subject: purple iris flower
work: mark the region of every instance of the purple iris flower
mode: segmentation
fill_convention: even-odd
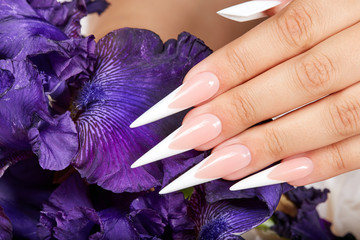
[[[70,239],[71,235],[79,239],[117,239],[120,235],[125,239],[195,239],[217,240],[226,239],[242,239],[235,233],[240,234],[260,224],[272,215],[276,207],[279,194],[288,189],[288,185],[276,185],[272,187],[239,192],[228,199],[222,194],[225,190],[210,195],[204,187],[197,187],[188,201],[182,193],[174,193],[163,196],[158,194],[158,189],[134,194],[125,193],[117,194],[89,186],[80,178],[78,174],[74,174],[59,186],[52,194],[44,205],[40,218],[39,231],[41,239],[48,239],[52,237],[59,239]],[[207,186],[208,188],[225,186],[224,182],[214,182],[211,187]],[[212,203],[205,199],[211,197]]]
[[[231,193],[228,189],[231,183],[218,181],[196,188],[190,199],[185,199],[182,193],[175,193],[162,196],[158,194],[159,189],[177,176],[203,159],[208,153],[191,151],[139,168],[131,169],[130,164],[170,133],[180,126],[184,112],[138,128],[130,129],[129,124],[146,110],[181,84],[186,73],[196,64],[211,54],[211,50],[200,40],[188,33],[181,33],[178,38],[163,43],[155,33],[140,29],[123,28],[110,33],[96,43],[93,36],[84,38],[80,34],[80,20],[89,11],[101,13],[107,5],[104,0],[91,1],[79,0],[63,3],[52,0],[0,0],[0,175],[4,175],[0,180],[0,229],[2,238],[49,239],[148,239],[240,239],[235,233],[240,234],[260,224],[272,215],[282,193],[288,190],[287,184]]]
[[[274,217],[276,224],[271,228],[281,236],[293,239],[309,240],[312,239],[322,239],[326,240],[331,239],[345,239],[352,240],[356,238],[350,233],[342,237],[335,236],[331,231],[331,223],[321,218],[316,210],[317,205],[325,201],[329,192],[327,189],[323,190],[319,190],[312,188],[299,187],[286,193],[286,197],[297,207],[297,213],[295,217],[289,215],[280,211],[275,211]]]

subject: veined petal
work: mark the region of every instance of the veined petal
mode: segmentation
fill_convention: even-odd
[[[241,234],[259,225],[272,216],[277,206],[283,192],[289,190],[288,185],[278,185],[246,190],[242,191],[232,192],[228,190],[232,183],[227,181],[218,180],[206,184],[202,187],[196,187],[195,193],[191,196],[190,203],[191,208],[190,213],[195,222],[200,239],[222,239],[235,238],[234,234]]]
[[[183,115],[179,115],[159,121],[155,123],[134,129],[129,128],[130,123],[147,109],[180,85],[184,76],[191,67],[210,54],[210,50],[199,40],[187,33],[180,34],[177,40],[170,40],[164,44],[156,34],[146,30],[125,28],[110,33],[98,42],[96,49],[98,57],[93,78],[83,86],[74,105],[74,113],[77,119],[76,123],[79,134],[80,146],[80,151],[75,161],[74,165],[88,181],[115,192],[133,192],[145,190],[160,184],[161,177],[160,164],[153,164],[140,168],[130,169],[130,165],[144,153],[179,126]]]

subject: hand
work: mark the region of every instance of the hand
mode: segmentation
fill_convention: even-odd
[[[221,177],[231,180],[240,179],[260,170],[282,159],[286,160],[266,174],[270,184],[285,181],[295,185],[303,185],[323,180],[359,168],[360,148],[360,69],[358,65],[360,61],[360,2],[355,0],[317,0],[294,0],[278,13],[253,29],[246,34],[217,51],[193,68],[184,79],[188,93],[198,82],[202,91],[181,101],[190,101],[194,104],[199,103],[184,119],[183,128],[171,141],[176,142],[172,147],[188,149],[195,145],[197,150],[206,150],[214,148],[211,157],[197,167],[195,177],[208,180]],[[254,126],[261,122],[299,107],[307,105],[275,120]],[[192,130],[197,140],[189,137]],[[185,103],[176,106],[184,107],[191,104]]]

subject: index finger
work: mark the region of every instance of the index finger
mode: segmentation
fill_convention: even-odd
[[[220,85],[218,91],[212,97],[216,96],[234,87],[247,81],[257,75],[282,62],[307,50],[328,37],[358,22],[360,18],[358,11],[360,8],[360,2],[356,0],[320,0],[316,1],[310,0],[295,0],[278,14],[265,21],[241,37],[215,52],[197,65],[187,74],[184,81],[198,80],[199,73],[210,72],[218,78]]]

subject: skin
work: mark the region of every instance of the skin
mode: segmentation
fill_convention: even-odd
[[[276,9],[272,14],[276,14],[242,36],[217,51],[192,69],[188,74],[185,81],[199,72],[211,72],[218,76],[221,86],[215,97],[193,109],[186,117],[184,121],[198,114],[209,113],[216,115],[222,122],[222,132],[218,137],[199,147],[198,150],[214,149],[214,151],[231,144],[238,143],[248,147],[252,155],[252,162],[245,168],[224,178],[234,181],[262,169],[279,160],[299,155],[307,157],[313,161],[314,169],[309,176],[289,183],[296,185],[304,185],[326,179],[359,168],[360,144],[360,70],[358,66],[360,59],[360,45],[358,40],[360,36],[360,17],[358,13],[360,2],[355,0],[317,0],[294,0],[282,9]],[[316,100],[317,101],[270,122],[250,128],[260,122]]]
[[[99,39],[109,32],[116,29],[124,27],[131,27],[148,29],[157,33],[164,41],[170,38],[176,38],[179,33],[186,31],[205,41],[205,42],[211,49],[215,50],[227,44],[238,37],[242,35],[254,26],[263,20],[258,20],[239,24],[219,16],[216,12],[224,8],[237,4],[244,1],[234,0],[228,0],[224,1],[220,0],[146,0],[107,0],[112,5],[100,16],[93,14],[88,17],[89,21],[87,32],[95,35],[96,39]]]

